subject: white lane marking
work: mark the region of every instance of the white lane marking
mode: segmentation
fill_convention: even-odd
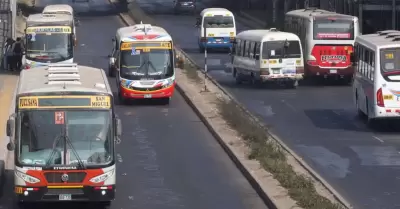
[[[384,143],[384,140],[383,140],[376,136],[372,136],[372,137],[382,143]]]

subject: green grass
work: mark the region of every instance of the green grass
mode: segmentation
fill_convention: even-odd
[[[227,102],[220,101],[218,104],[220,110],[223,117],[233,129],[237,131],[251,149],[251,152],[248,157],[250,159],[254,159],[260,162],[260,163],[264,169],[273,174],[274,178],[278,180],[282,186],[288,190],[291,198],[297,201],[298,206],[307,209],[343,209],[342,205],[335,204],[326,198],[317,193],[311,180],[304,176],[296,173],[286,160],[286,153],[278,144],[278,143],[269,137],[264,129],[253,122],[246,113],[244,113],[233,101]]]

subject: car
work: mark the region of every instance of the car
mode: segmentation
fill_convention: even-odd
[[[174,0],[174,13],[177,14],[186,12],[189,13],[195,13],[196,9],[196,0]]]

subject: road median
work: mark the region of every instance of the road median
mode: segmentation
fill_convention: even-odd
[[[176,46],[175,51],[181,66],[176,69],[176,76],[177,88],[218,141],[265,202],[271,209],[275,208],[284,209],[294,208],[315,209],[329,209],[350,208],[348,203],[316,174],[293,152],[275,136],[268,131],[265,126],[230,94],[214,80],[204,75],[201,67],[197,66],[195,62]],[[158,24],[135,3],[130,3],[126,14],[121,14],[121,18],[128,24],[132,24],[126,17],[132,18],[137,23],[141,22],[154,25]],[[204,82],[206,82],[207,91],[204,91]]]

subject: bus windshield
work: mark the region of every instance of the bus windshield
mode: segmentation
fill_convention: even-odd
[[[20,120],[17,124],[20,131],[16,132],[21,134],[15,138],[18,140],[18,161],[23,165],[47,166],[62,165],[66,165],[75,166],[82,162],[85,166],[92,167],[100,166],[109,164],[113,159],[113,149],[112,118],[110,110],[96,110],[92,111],[74,110],[63,110],[62,117],[57,117],[61,110],[30,110],[20,112]],[[67,149],[66,159],[64,159],[64,151],[65,145]]]
[[[344,19],[330,18],[327,18],[323,19],[315,19],[313,25],[313,34],[314,40],[354,40],[354,23],[352,19]]]
[[[280,41],[273,41],[263,42],[262,55],[262,59],[270,59],[289,58],[301,58],[301,52],[300,45],[299,41],[287,41],[284,40]]]
[[[72,34],[68,33],[39,33],[35,34],[26,34],[26,57],[27,59],[39,62],[58,62],[73,58],[73,47]]]
[[[141,49],[122,50],[120,54],[120,76],[125,79],[131,80],[135,80],[148,79],[155,80],[167,78],[172,76],[174,68],[173,61],[173,54],[171,49],[158,49],[154,48],[148,49],[148,48]]]
[[[204,27],[209,28],[233,28],[234,26],[234,24],[233,17],[231,16],[213,15],[215,16],[210,16],[204,17],[203,24]]]

